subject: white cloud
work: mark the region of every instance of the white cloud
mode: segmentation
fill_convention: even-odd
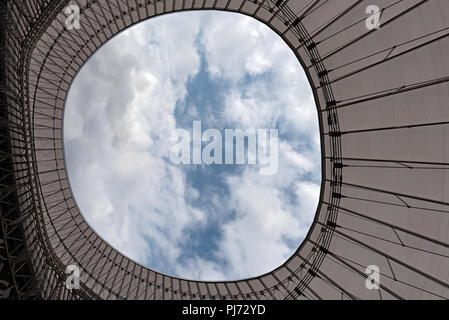
[[[315,212],[319,194],[319,185],[305,178],[310,174],[315,181],[320,172],[320,161],[318,127],[313,99],[297,60],[282,40],[264,25],[246,16],[213,12],[205,14],[189,13],[164,16],[136,26],[120,35],[101,49],[83,68],[70,91],[65,118],[65,147],[70,179],[78,203],[87,220],[103,238],[128,256],[163,271],[189,278],[209,279],[235,279],[264,273],[280,265],[295,249],[291,242],[298,244],[305,235]],[[206,257],[195,254],[181,264],[179,260],[190,229],[195,231],[195,225],[204,226],[210,217],[203,208],[193,207],[186,199],[197,200],[200,196],[199,190],[188,184],[183,168],[166,163],[171,146],[170,135],[177,125],[174,113],[176,104],[187,97],[187,82],[200,71],[200,56],[197,38],[202,30],[201,41],[210,73],[213,77],[231,82],[226,95],[222,119],[238,128],[271,128],[275,126],[290,137],[281,140],[278,174],[273,176],[259,176],[255,167],[246,167],[240,176],[229,176],[226,181],[230,194],[229,200],[214,194],[208,203],[213,209],[225,206],[236,212],[236,217],[221,220],[221,237],[214,256]],[[246,75],[261,76],[266,72],[270,74],[270,82],[262,77],[248,83],[244,81]],[[188,115],[199,115],[198,107],[189,105]],[[309,146],[303,142],[313,141]]]
[[[199,56],[192,44],[199,30],[199,20],[192,17],[188,26],[183,28],[182,36],[175,29],[160,33],[153,24],[141,24],[121,34],[103,48],[99,54],[91,59],[76,79],[69,96],[65,120],[65,141],[70,177],[78,203],[87,219],[102,236],[127,255],[140,261],[155,258],[163,250],[168,260],[174,261],[179,253],[176,243],[181,237],[183,228],[194,221],[204,219],[204,213],[186,204],[183,173],[180,169],[167,165],[163,159],[169,145],[166,140],[169,132],[177,126],[173,114],[176,102],[186,95],[185,81],[199,71]],[[185,64],[180,58],[170,59],[162,53],[171,45],[180,47],[189,64]],[[160,250],[148,245],[147,238],[154,239]],[[171,81],[170,73],[176,73],[176,81]],[[179,28],[181,21],[172,28]],[[171,29],[166,23],[162,28]]]
[[[243,18],[237,23],[230,16],[222,15],[220,24],[207,28],[204,40],[210,72],[215,76],[231,80],[234,84],[228,93],[223,117],[237,127],[271,128],[277,125],[281,134],[289,134],[289,140],[281,140],[279,147],[279,172],[274,176],[260,177],[253,168],[247,168],[241,176],[229,178],[228,182],[231,194],[230,205],[238,214],[234,220],[223,226],[224,235],[218,250],[220,258],[228,260],[230,267],[227,272],[227,278],[237,278],[264,273],[278,266],[291,255],[292,249],[284,239],[289,238],[299,243],[306,234],[316,211],[320,189],[319,185],[305,180],[305,175],[312,173],[315,177],[320,174],[319,138],[317,116],[311,89],[304,85],[307,81],[306,76],[298,72],[300,65],[285,43],[266,27],[254,20]],[[259,77],[249,83],[245,83],[246,74],[259,75],[264,72],[270,72],[270,81]],[[310,149],[297,150],[301,140],[311,141]],[[286,189],[294,193],[295,201],[290,201],[286,195]]]

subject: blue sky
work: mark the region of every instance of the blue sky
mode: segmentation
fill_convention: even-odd
[[[193,279],[214,280],[230,280],[259,275],[281,265],[298,247],[312,222],[318,201],[321,176],[318,121],[312,94],[303,71],[293,53],[281,39],[264,25],[243,15],[220,12],[190,12],[167,15],[149,20],[131,28],[111,40],[88,61],[74,81],[67,100],[64,124],[64,141],[69,177],[77,203],[88,222],[102,237],[123,253],[142,264],[167,274]],[[260,175],[255,165],[174,165],[169,159],[172,131],[181,128],[191,130],[193,121],[201,121],[203,129],[215,128],[223,132],[224,128],[241,129],[255,128],[279,130],[279,167],[276,174],[269,176]]]

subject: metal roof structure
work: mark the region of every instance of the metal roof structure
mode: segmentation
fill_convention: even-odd
[[[0,297],[14,299],[449,299],[449,0],[101,0],[56,1],[52,0],[0,0],[0,219]],[[72,80],[89,57],[103,44],[120,31],[140,21],[162,14],[187,10],[211,10],[237,12],[254,17],[274,30],[291,48],[304,68],[314,92],[320,124],[323,176],[320,199],[314,222],[306,238],[292,257],[277,269],[255,278],[225,282],[209,282],[180,279],[155,272],[136,263],[114,249],[96,234],[85,221],[75,203],[65,168],[62,132],[64,102]],[[81,288],[70,290],[66,286],[66,265],[78,265],[81,272]],[[72,2],[80,7],[80,28],[67,28],[65,8]],[[381,275],[378,289],[368,290],[366,267],[377,265]],[[369,28],[367,8],[375,4],[380,10],[380,28]]]

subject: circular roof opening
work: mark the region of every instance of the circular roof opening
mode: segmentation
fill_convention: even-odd
[[[169,275],[198,280],[233,280],[257,276],[278,267],[294,253],[306,235],[313,220],[319,199],[321,180],[321,158],[318,117],[312,91],[304,71],[290,48],[278,35],[257,20],[238,14],[212,11],[169,14],[143,22],[119,34],[92,56],[74,80],[66,104],[64,120],[64,143],[66,164],[73,192],[82,213],[91,226],[108,242],[129,257],[150,268]]]

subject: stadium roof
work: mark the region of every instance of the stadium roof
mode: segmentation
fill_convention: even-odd
[[[332,0],[150,0],[79,0],[80,28],[67,29],[65,10],[69,1],[26,0],[1,2],[1,53],[6,59],[1,68],[5,75],[0,86],[1,105],[2,169],[10,172],[2,178],[2,232],[14,295],[20,298],[117,299],[398,299],[449,298],[449,52],[449,2],[444,0]],[[280,267],[259,277],[233,282],[205,282],[175,278],[148,269],[129,259],[100,238],[84,219],[76,205],[68,180],[65,166],[62,133],[64,104],[71,82],[88,58],[103,44],[120,31],[140,21],[161,14],[191,9],[198,10],[225,10],[249,15],[266,24],[284,39],[305,69],[314,92],[320,122],[323,177],[319,206],[310,232],[293,256]],[[81,289],[70,291],[65,287],[67,265],[79,265],[81,273]],[[378,266],[380,273],[379,290],[367,289],[367,266]],[[374,4],[380,9],[380,28],[369,28],[367,7]]]

